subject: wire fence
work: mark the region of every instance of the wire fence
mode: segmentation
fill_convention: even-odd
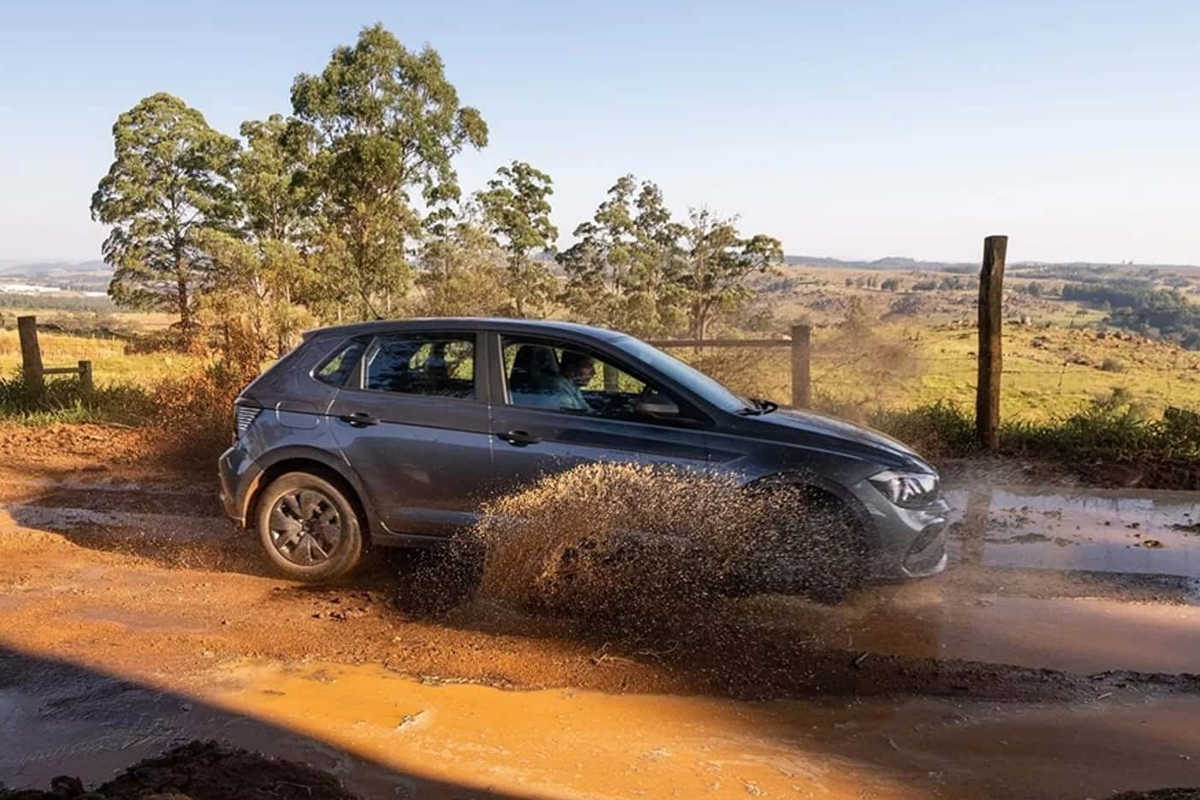
[[[978,368],[974,352],[929,355],[919,349],[924,343],[906,343],[902,346],[883,346],[867,337],[845,337],[838,341],[814,340],[808,361],[814,407],[861,420],[875,411],[904,409],[938,402],[949,403],[968,411],[974,409]],[[1056,362],[1022,353],[1009,355],[1001,374],[1001,414],[1003,419],[1036,421],[1066,416],[1113,395],[1114,390],[1124,391],[1142,413],[1155,416],[1168,407],[1200,408],[1200,371],[1183,367],[1168,370],[1130,369],[1121,364],[1077,363],[1068,358]],[[741,394],[772,399],[785,405],[790,402],[792,358],[785,339],[758,347],[727,348],[712,343],[703,346],[660,343],[678,357],[712,375]]]

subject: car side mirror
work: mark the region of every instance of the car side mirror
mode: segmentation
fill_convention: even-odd
[[[680,408],[676,403],[668,398],[660,396],[640,401],[635,405],[635,411],[638,415],[657,419],[674,418],[680,416]]]

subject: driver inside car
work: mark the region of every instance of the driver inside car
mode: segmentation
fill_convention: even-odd
[[[560,361],[560,374],[556,381],[555,389],[560,401],[560,408],[564,410],[591,411],[591,407],[583,395],[580,389],[591,382],[595,374],[594,360],[585,354],[575,351],[563,351]]]

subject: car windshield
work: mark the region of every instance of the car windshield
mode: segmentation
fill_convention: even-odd
[[[734,412],[754,407],[748,400],[732,392],[721,383],[678,359],[642,341],[630,336],[621,336],[613,342],[622,350],[713,405],[727,411]]]

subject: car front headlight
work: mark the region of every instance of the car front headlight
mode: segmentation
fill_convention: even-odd
[[[903,508],[914,509],[926,507],[938,498],[940,486],[939,479],[936,474],[921,472],[906,472],[886,470],[869,478],[870,482],[878,490],[893,504]]]

